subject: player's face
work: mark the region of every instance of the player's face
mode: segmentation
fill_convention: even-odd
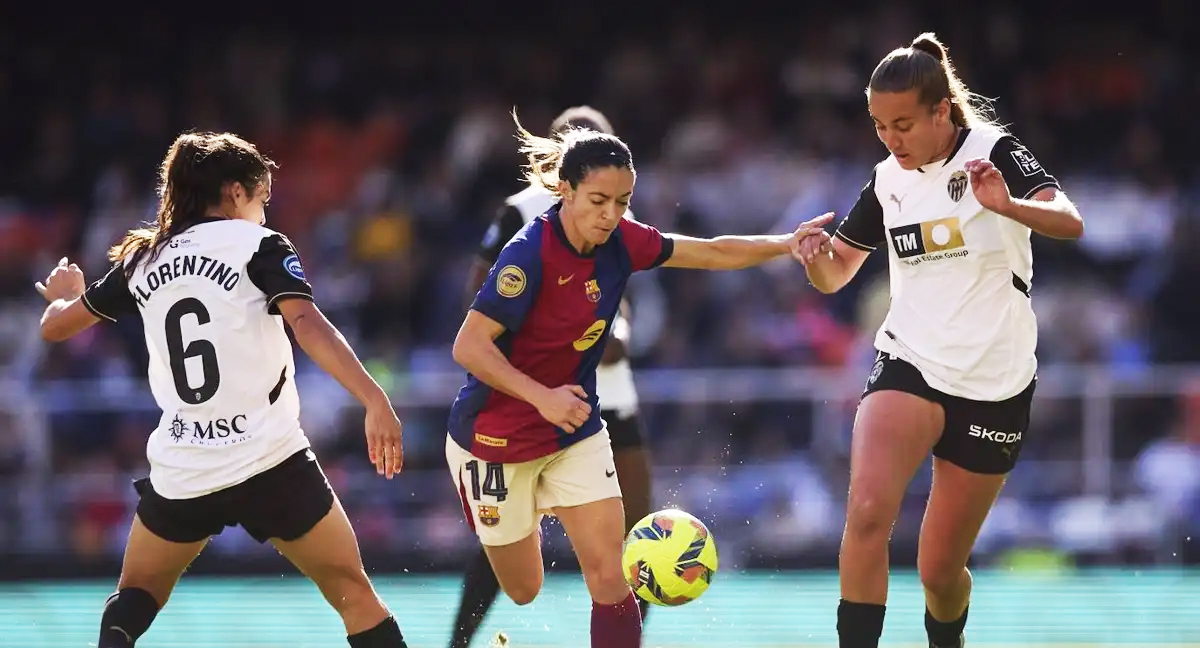
[[[240,183],[232,183],[231,197],[233,204],[233,218],[243,220],[262,225],[266,223],[265,208],[269,202],[271,193],[271,179],[269,176],[258,185],[252,194],[248,194]]]
[[[589,245],[596,246],[606,242],[618,225],[628,209],[635,182],[635,175],[630,169],[613,167],[601,167],[590,171],[573,191],[567,186],[563,195],[564,209],[576,230]]]
[[[903,92],[870,92],[868,99],[869,112],[874,122],[878,137],[902,168],[912,170],[929,163],[941,152],[945,142],[945,132],[949,125],[949,101],[943,100],[934,106],[922,105],[916,89]]]

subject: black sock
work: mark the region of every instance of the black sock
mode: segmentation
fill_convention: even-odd
[[[930,644],[937,647],[958,648],[960,638],[964,630],[969,608],[964,610],[960,618],[950,622],[942,622],[935,619],[927,608],[925,614],[925,626]]]
[[[148,591],[138,588],[126,588],[120,590],[108,598],[102,615],[100,635],[97,648],[132,648],[139,637],[147,631],[159,610],[159,605],[155,598]]]
[[[485,551],[481,548],[469,565],[464,579],[462,596],[452,635],[450,648],[467,648],[481,625],[488,611],[498,596],[500,587]]]
[[[351,648],[408,648],[399,627],[393,616],[389,617],[373,628],[347,637],[348,642]]]
[[[882,632],[886,606],[877,604],[861,603],[850,602],[843,599],[839,602],[837,626],[840,648],[878,648],[879,642]]]

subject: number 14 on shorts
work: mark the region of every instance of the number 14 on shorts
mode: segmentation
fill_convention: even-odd
[[[481,461],[473,459],[465,464],[465,469],[470,475],[470,486],[473,500],[480,501],[484,495],[494,497],[497,502],[503,502],[507,498],[508,490],[505,482],[504,469],[504,464],[495,462],[484,462],[481,475]]]

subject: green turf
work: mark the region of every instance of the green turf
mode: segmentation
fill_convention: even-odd
[[[1200,572],[1126,570],[1074,573],[978,572],[968,631],[969,645],[1042,646],[1200,646]],[[647,626],[646,647],[722,646],[764,648],[835,646],[834,619],[838,584],[834,573],[720,573],[703,599],[678,609],[654,608]],[[187,577],[138,648],[201,646],[240,648],[346,646],[339,621],[310,584],[297,578],[213,579]],[[0,584],[0,647],[53,648],[95,645],[100,607],[111,590],[111,582]],[[536,602],[521,609],[504,599],[495,607],[484,630],[488,635],[500,628],[510,633],[514,647],[587,647],[590,605],[580,578],[553,574]],[[445,576],[397,576],[376,579],[378,588],[395,613],[412,648],[445,648],[459,589],[458,579]],[[894,573],[884,640],[886,646],[923,646],[922,599],[914,573]],[[486,636],[475,645],[486,646]]]

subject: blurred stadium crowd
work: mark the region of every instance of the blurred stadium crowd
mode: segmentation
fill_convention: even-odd
[[[968,22],[943,11],[949,3],[927,3],[923,9],[820,10],[804,23],[741,28],[723,16],[673,15],[605,31],[584,8],[562,17],[580,31],[567,40],[532,38],[517,24],[498,30],[463,28],[394,37],[252,30],[202,36],[153,20],[129,40],[72,32],[45,39],[0,26],[0,361],[0,551],[106,559],[120,550],[134,501],[128,479],[143,469],[144,439],[158,418],[140,383],[145,361],[138,323],[99,327],[68,344],[43,345],[34,326],[43,305],[31,286],[61,255],[71,255],[93,279],[106,270],[105,249],[130,225],[153,216],[155,168],[173,136],[185,129],[233,130],[254,141],[281,164],[267,218],[300,249],[319,303],[405,407],[408,476],[384,484],[367,471],[358,410],[303,357],[296,358],[307,427],[367,546],[415,556],[470,544],[440,453],[447,400],[403,398],[433,375],[457,377],[448,350],[463,313],[466,269],[498,202],[520,186],[511,107],[530,129],[541,130],[567,105],[587,103],[605,111],[634,151],[639,176],[633,206],[639,218],[662,229],[694,235],[780,231],[827,210],[845,214],[883,152],[866,114],[862,89],[877,58],[926,29],[937,29],[970,87],[986,96],[1082,209],[1088,232],[1078,245],[1034,239],[1042,363],[1086,363],[1133,375],[1155,365],[1200,362],[1200,171],[1190,151],[1200,136],[1193,112],[1200,99],[1200,58],[1187,54],[1186,15],[1148,9],[1131,22],[990,7]],[[715,521],[744,564],[785,564],[789,555],[837,546],[845,453],[814,456],[811,404],[790,400],[778,385],[758,402],[725,402],[715,384],[706,392],[646,405],[661,497]],[[1113,452],[1122,471],[1102,503],[1080,495],[1082,406],[1077,398],[1043,401],[1006,504],[998,508],[991,547],[1058,546],[1108,559],[1152,560],[1175,553],[1154,540],[1166,532],[1200,528],[1200,383],[1173,382],[1153,397],[1124,398],[1115,410]],[[633,283],[637,369],[726,369],[732,377],[747,367],[815,367],[843,377],[838,411],[850,412],[869,363],[871,338],[886,303],[886,260],[877,253],[855,285],[834,297],[819,296],[790,261],[736,274],[658,271]],[[1136,495],[1139,542],[1114,542],[1101,532],[1109,499]],[[261,553],[237,533],[215,543],[227,557]],[[1048,518],[1079,521],[1055,536]]]

